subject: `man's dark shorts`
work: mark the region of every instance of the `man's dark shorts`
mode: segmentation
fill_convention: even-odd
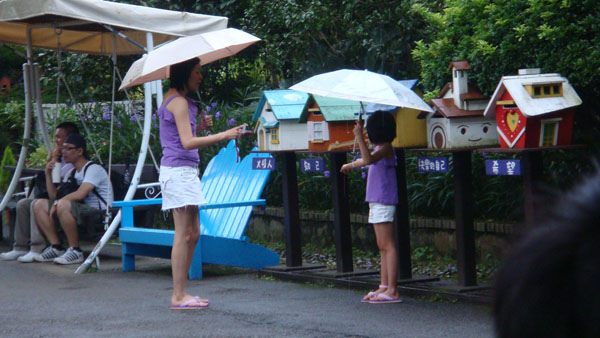
[[[71,201],[71,214],[75,219],[77,224],[81,226],[83,224],[84,218],[93,222],[102,222],[105,211],[95,208],[91,207],[85,203],[75,202]],[[50,210],[54,202],[48,199],[49,209]],[[58,221],[55,213],[55,221],[59,222]]]

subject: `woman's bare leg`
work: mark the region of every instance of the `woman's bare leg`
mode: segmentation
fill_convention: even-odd
[[[200,235],[198,217],[198,209],[195,207],[186,207],[173,210],[173,214],[175,226],[175,233],[171,255],[173,284],[173,294],[171,300],[171,305],[180,305],[195,298],[187,293],[186,288],[188,273],[194,253],[195,247]],[[206,300],[197,299],[199,304],[207,304]]]

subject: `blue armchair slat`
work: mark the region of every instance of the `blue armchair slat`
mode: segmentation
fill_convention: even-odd
[[[201,179],[201,187],[208,204],[199,206],[200,214],[201,236],[196,248],[189,274],[189,279],[202,278],[202,263],[209,263],[258,269],[279,264],[279,256],[274,252],[259,245],[249,243],[244,235],[252,212],[252,206],[265,206],[265,200],[260,198],[269,177],[270,171],[252,169],[252,157],[270,157],[271,155],[263,153],[251,153],[238,163],[235,142],[231,141],[226,148],[222,148],[219,152],[209,163]],[[122,208],[122,219],[119,235],[122,246],[123,271],[131,271],[135,269],[135,255],[170,258],[174,234],[174,230],[140,228],[135,226],[133,219],[133,207],[144,205],[162,205],[162,198],[113,202],[113,206]]]

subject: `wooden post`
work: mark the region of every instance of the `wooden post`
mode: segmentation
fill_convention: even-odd
[[[333,198],[335,239],[337,272],[344,273],[353,271],[351,232],[349,208],[347,193],[347,175],[340,173],[341,166],[346,163],[346,153],[330,153],[331,163],[332,194]]]
[[[410,225],[408,199],[406,175],[405,153],[404,149],[396,149],[397,167],[397,185],[399,202],[396,213],[396,237],[398,252],[398,274],[400,279],[412,279],[410,237]]]
[[[286,245],[286,266],[291,267],[295,267],[302,266],[301,237],[301,233],[298,202],[298,191],[296,167],[296,154],[293,152],[284,152],[282,160],[283,164],[282,184],[284,211],[284,229]]]
[[[542,174],[543,169],[541,152],[533,151],[524,151],[522,154],[522,173],[524,201],[524,217],[526,226],[531,228],[535,226],[536,214],[536,210],[538,207],[536,200],[538,197],[538,183]]]
[[[476,286],[475,247],[473,213],[473,203],[471,173],[471,151],[459,151],[453,152],[455,199],[456,240],[457,242],[457,263],[459,282],[459,286]]]

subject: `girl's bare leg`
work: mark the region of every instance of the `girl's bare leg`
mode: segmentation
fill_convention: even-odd
[[[381,256],[381,280],[382,284],[386,284],[388,287],[383,293],[393,298],[399,298],[397,287],[398,261],[393,223],[389,222],[384,223],[378,223],[374,225],[378,247],[379,247]]]

